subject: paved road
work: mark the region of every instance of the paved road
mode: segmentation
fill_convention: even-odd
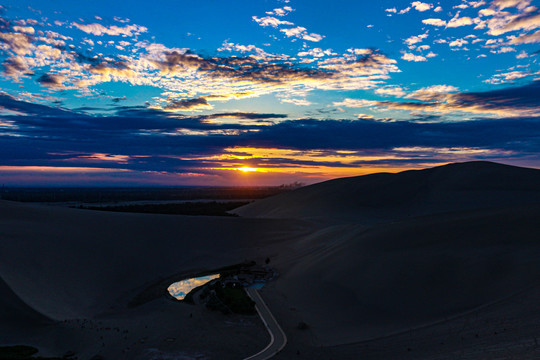
[[[270,343],[262,350],[258,353],[244,359],[245,360],[264,360],[269,359],[283,349],[287,342],[287,337],[279,325],[263,300],[260,296],[256,289],[248,288],[246,291],[256,304],[256,309],[267,329],[271,338]]]

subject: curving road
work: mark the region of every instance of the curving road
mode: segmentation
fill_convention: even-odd
[[[279,325],[263,300],[260,296],[256,289],[250,288],[246,289],[248,295],[256,302],[256,309],[267,329],[271,338],[270,343],[262,350],[258,353],[242,360],[264,360],[269,359],[283,349],[287,342],[287,337]]]

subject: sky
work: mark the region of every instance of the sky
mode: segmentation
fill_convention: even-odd
[[[129,1],[94,0],[89,2],[57,0],[11,0],[2,2],[0,16],[0,183],[10,186],[157,186],[196,185],[213,186],[278,185],[299,182],[308,184],[339,177],[424,168],[459,161],[484,160],[540,168],[540,3],[532,0],[438,1],[279,0]]]

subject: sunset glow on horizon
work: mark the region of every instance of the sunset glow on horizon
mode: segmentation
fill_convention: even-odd
[[[417,169],[461,161],[486,160],[540,168],[540,71],[538,47],[540,43],[540,3],[530,0],[367,2],[344,0],[332,5],[325,1],[292,0],[208,2],[162,1],[149,12],[147,3],[140,0],[125,3],[95,0],[91,9],[84,4],[70,1],[8,0],[0,8],[2,20],[0,24],[0,183],[12,186],[83,185],[87,186],[192,185],[277,185],[297,182],[312,183],[338,177]]]

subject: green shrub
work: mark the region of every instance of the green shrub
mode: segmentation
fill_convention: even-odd
[[[243,288],[227,288],[216,287],[216,294],[221,301],[233,312],[239,314],[252,315],[256,314],[255,306],[255,302],[249,297]]]

